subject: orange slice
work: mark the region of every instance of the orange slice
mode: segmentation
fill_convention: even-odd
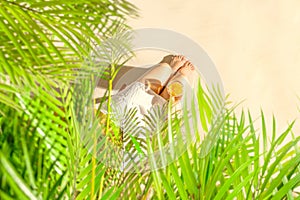
[[[180,82],[176,81],[168,85],[167,90],[170,96],[174,97],[178,97],[182,95],[183,91],[183,86]]]

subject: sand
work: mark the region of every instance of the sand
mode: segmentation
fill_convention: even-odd
[[[199,0],[129,0],[140,9],[140,17],[136,19],[130,19],[129,24],[134,28],[164,28],[179,32],[193,39],[204,49],[214,62],[223,81],[225,92],[230,95],[230,100],[236,103],[245,100],[239,108],[250,109],[254,117],[258,117],[262,108],[270,125],[273,113],[276,117],[278,132],[286,128],[288,123],[300,116],[300,100],[296,97],[300,95],[300,1],[294,0],[241,1],[241,0],[220,1],[213,0],[209,1]],[[140,63],[153,61],[160,58],[158,52],[153,52],[152,58],[139,59]],[[299,121],[295,128],[295,134],[300,135]]]

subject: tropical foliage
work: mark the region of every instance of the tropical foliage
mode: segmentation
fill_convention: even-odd
[[[293,133],[294,122],[282,133],[276,132],[276,121],[274,117],[271,131],[268,131],[263,111],[260,118],[254,121],[250,111],[244,112],[238,117],[234,111],[235,107],[227,103],[216,89],[207,91],[205,86],[200,84],[196,93],[192,109],[185,108],[180,114],[174,113],[170,105],[162,109],[155,109],[146,117],[142,127],[135,115],[136,110],[129,110],[125,113],[119,113],[104,115],[99,111],[101,107],[111,108],[112,82],[122,65],[134,55],[130,51],[129,38],[123,21],[129,16],[136,16],[136,8],[127,1],[86,1],[23,1],[0,1],[0,164],[0,199],[299,199],[300,175],[300,152],[299,143],[300,137]],[[98,110],[94,108],[93,91],[98,78],[105,79],[108,83],[107,93]],[[166,145],[170,148],[163,152]],[[293,139],[286,140],[287,136]]]

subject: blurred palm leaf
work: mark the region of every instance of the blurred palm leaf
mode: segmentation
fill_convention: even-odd
[[[86,167],[95,166],[92,156],[80,142],[79,128],[76,124],[77,116],[74,111],[74,83],[80,71],[80,78],[89,76],[92,67],[85,64],[90,60],[93,53],[97,53],[97,48],[109,35],[114,34],[123,23],[127,16],[136,16],[136,8],[127,1],[67,1],[0,1],[0,108],[0,152],[1,156],[0,179],[0,199],[70,199],[79,196],[86,198],[98,192],[99,188],[89,188],[84,184],[90,184],[95,177],[102,177],[100,172],[104,170],[100,164],[95,173],[87,179],[82,170]],[[115,190],[105,189],[102,194],[107,196]],[[89,180],[79,184],[81,180]]]
[[[16,112],[10,108],[6,108],[6,115],[3,119],[1,125],[2,129],[1,140],[2,167],[0,174],[2,183],[1,186],[2,192],[9,196],[15,194],[21,197],[32,199],[34,195],[36,198],[55,198],[61,196],[64,192],[66,188],[66,182],[63,181],[67,173],[66,169],[67,161],[67,155],[65,151],[62,151],[67,145],[65,140],[67,135],[67,129],[68,125],[65,121],[66,115],[54,104],[57,100],[45,92],[39,87],[39,96],[27,97],[17,95],[15,99],[22,107],[22,112]],[[44,180],[50,180],[47,182]]]
[[[125,1],[112,2],[106,1],[66,1],[62,2],[56,1],[1,1],[0,6],[0,38],[1,42],[0,49],[0,69],[1,77],[15,86],[23,87],[24,85],[33,89],[37,82],[47,88],[50,86],[58,87],[61,82],[67,82],[73,79],[75,75],[74,69],[81,68],[83,61],[90,57],[91,52],[97,52],[96,47],[107,34],[113,34],[118,28],[122,20],[124,20],[126,15],[136,16],[135,7],[131,4]],[[10,105],[9,101],[2,100]],[[2,92],[4,87],[0,87]]]
[[[7,199],[283,199],[294,199],[299,196],[300,178],[300,160],[299,137],[293,134],[294,122],[281,134],[276,133],[276,122],[274,117],[271,133],[268,132],[264,116],[262,111],[260,131],[253,121],[250,112],[237,116],[224,100],[217,87],[208,92],[200,83],[196,95],[191,102],[186,102],[181,114],[173,113],[170,105],[163,109],[151,111],[144,120],[145,127],[141,129],[134,110],[122,113],[119,124],[107,117],[111,122],[108,127],[94,112],[93,92],[98,76],[111,82],[120,68],[132,55],[129,43],[130,37],[123,23],[126,16],[136,16],[136,8],[127,1],[19,1],[0,1],[0,164],[0,199]],[[116,138],[106,137],[109,130]],[[124,147],[130,156],[124,157]],[[285,140],[288,135],[293,136],[290,141]],[[116,142],[119,137],[122,143]],[[123,164],[131,161],[131,165]],[[191,109],[186,108],[191,104]]]
[[[148,145],[148,155],[150,160],[147,164],[151,171],[146,173],[142,171],[141,179],[134,179],[139,184],[135,184],[135,189],[141,190],[140,193],[125,191],[128,196],[138,196],[143,199],[236,199],[280,199],[284,198],[291,199],[299,195],[298,191],[300,184],[299,175],[300,171],[299,150],[299,143],[300,137],[297,137],[291,141],[286,141],[285,145],[282,145],[287,135],[292,133],[293,122],[287,130],[276,139],[275,128],[275,119],[273,122],[273,136],[270,145],[262,146],[262,144],[268,144],[267,133],[265,126],[264,116],[262,114],[262,129],[263,141],[254,126],[250,112],[248,115],[248,122],[244,112],[237,118],[233,112],[233,108],[226,110],[222,109],[213,119],[208,117],[212,114],[207,115],[207,113],[214,113],[212,107],[205,107],[203,106],[214,105],[221,107],[227,103],[213,104],[207,102],[221,97],[211,97],[211,95],[220,95],[215,93],[205,94],[203,89],[199,89],[197,97],[202,99],[198,100],[201,109],[196,112],[206,112],[202,115],[210,120],[207,124],[212,126],[207,130],[207,134],[203,140],[198,136],[194,142],[187,145],[183,142],[175,146],[175,148],[186,148],[181,156],[175,159],[164,168],[160,169],[161,164],[166,157],[171,153],[168,151],[161,151],[160,157],[153,155],[155,149],[160,150],[164,149],[166,144],[170,144],[176,136],[180,135],[184,129],[185,138],[189,138],[189,133],[191,138],[193,134],[189,132],[193,126],[189,122],[189,118],[196,118],[191,121],[198,122],[197,115],[184,112],[182,118],[169,120],[166,125],[160,126],[161,120],[157,121],[155,115],[148,115],[147,119],[148,133],[155,133],[157,128],[157,134],[152,134],[151,139],[147,141]],[[163,143],[156,142],[164,140],[166,130],[163,126],[171,127],[173,137],[169,138]],[[177,119],[181,126],[173,126]],[[127,174],[128,178],[133,175]]]

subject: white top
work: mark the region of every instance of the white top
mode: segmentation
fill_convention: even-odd
[[[167,101],[160,96],[155,93],[150,89],[147,89],[145,85],[143,83],[139,82],[133,82],[124,89],[120,91],[116,94],[112,96],[112,104],[110,105],[112,108],[112,113],[118,116],[119,115],[123,115],[131,109],[136,108],[137,110],[136,116],[137,116],[141,123],[142,123],[142,119],[145,114],[147,114],[150,109],[155,105],[162,105],[166,103]],[[107,105],[105,102],[100,110],[104,113],[107,113]]]

